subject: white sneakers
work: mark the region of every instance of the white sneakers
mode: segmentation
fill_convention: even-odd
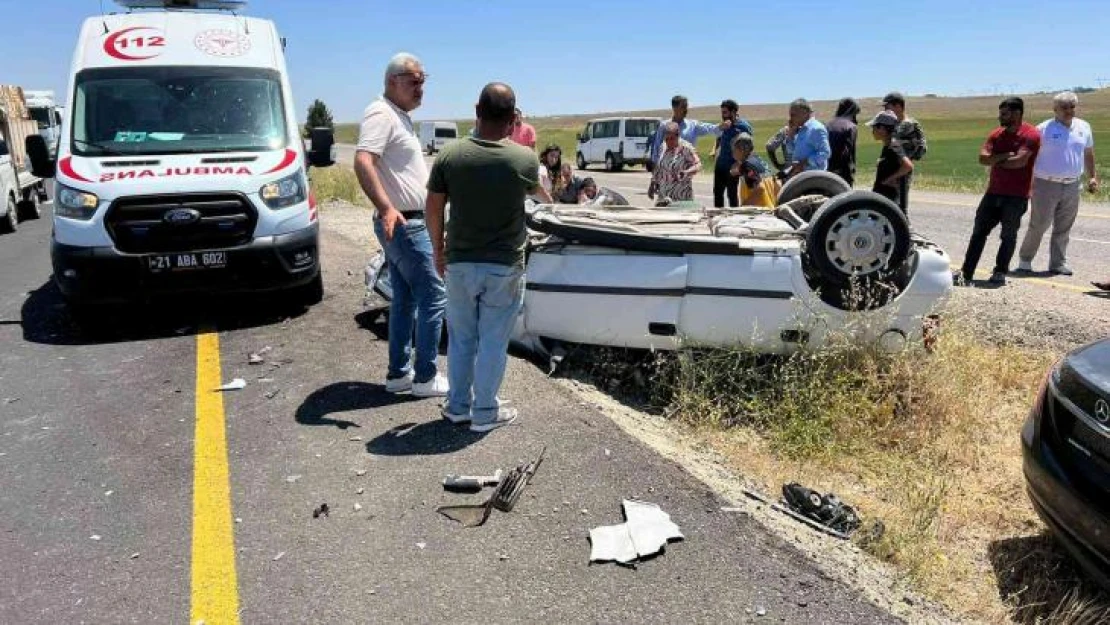
[[[427,398],[428,397],[443,397],[448,394],[449,384],[446,377],[438,374],[427,382],[412,384],[412,394],[417,397]]]
[[[414,383],[414,376],[411,372],[404,377],[391,379],[386,379],[385,390],[390,393],[398,393],[411,392],[413,396],[425,398],[430,397],[442,397],[447,395],[449,387],[448,379],[438,374],[428,382]]]
[[[498,409],[496,417],[492,420],[488,421],[478,422],[472,420],[469,428],[471,432],[482,433],[488,432],[511,423],[519,416],[519,411],[515,408],[503,406]]]

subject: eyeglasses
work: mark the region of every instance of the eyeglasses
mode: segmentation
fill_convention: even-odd
[[[392,75],[397,78],[404,77],[408,78],[410,83],[416,86],[419,86],[424,84],[429,76],[427,73],[419,72],[404,72]]]

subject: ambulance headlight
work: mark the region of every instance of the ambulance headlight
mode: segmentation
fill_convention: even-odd
[[[93,194],[64,186],[58,185],[54,211],[56,215],[73,219],[88,220],[92,218],[96,211],[99,203],[99,198]]]
[[[303,202],[307,199],[306,186],[302,172],[298,171],[292,175],[263,185],[259,192],[260,197],[267,206],[273,209],[285,208]]]

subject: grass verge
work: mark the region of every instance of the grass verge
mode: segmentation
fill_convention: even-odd
[[[1058,354],[983,343],[952,319],[931,353],[913,348],[891,356],[845,342],[784,357],[766,357],[740,350],[688,350],[668,355],[588,348],[589,358],[571,356],[572,372],[630,402],[656,409],[685,425],[701,441],[728,459],[733,468],[776,494],[783,483],[797,481],[822,491],[833,491],[861,511],[865,527],[878,518],[887,528],[879,540],[856,539],[865,552],[895,564],[922,592],[944,603],[962,617],[994,622],[1061,623],[1108,622],[1110,600],[1086,583],[1046,535],[1025,497],[1021,467],[1019,433],[1037,385]]]
[[[336,165],[325,168],[313,168],[309,169],[310,186],[319,202],[331,200],[341,200],[360,206],[370,206],[369,200],[362,191],[355,174],[351,168]]]

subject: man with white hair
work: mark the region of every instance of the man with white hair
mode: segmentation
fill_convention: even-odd
[[[827,170],[831,149],[827,128],[813,116],[813,111],[809,102],[803,98],[799,98],[791,103],[789,109],[790,124],[797,129],[793,143],[792,163],[789,172],[791,176],[803,171],[818,170]]]
[[[1035,163],[1030,223],[1019,251],[1018,272],[1032,272],[1032,263],[1047,229],[1052,226],[1048,270],[1053,274],[1070,276],[1073,272],[1067,264],[1066,252],[1071,229],[1078,214],[1080,198],[1080,180],[1085,168],[1088,179],[1087,190],[1095,194],[1099,186],[1095,164],[1093,133],[1089,124],[1074,115],[1079,100],[1075,93],[1067,91],[1054,96],[1054,118],[1037,125],[1043,140]]]
[[[375,207],[374,230],[381,247],[385,250],[393,294],[389,318],[389,362],[385,385],[386,392],[397,393],[410,391],[417,397],[445,396],[448,390],[448,380],[437,372],[436,360],[446,305],[445,285],[434,264],[432,246],[425,220],[426,186],[429,174],[409,113],[421,105],[426,75],[420,61],[411,54],[399,53],[391,59],[385,71],[383,95],[367,107],[361,124],[354,165],[361,186]],[[415,359],[412,353],[415,334]]]

